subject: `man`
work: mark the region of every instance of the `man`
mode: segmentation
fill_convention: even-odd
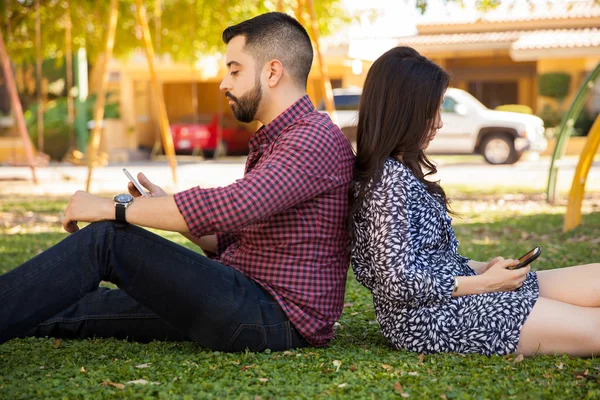
[[[242,351],[280,350],[311,345],[324,347],[333,336],[333,324],[341,315],[349,256],[348,238],[344,222],[347,212],[347,196],[352,174],[353,154],[348,141],[326,115],[316,112],[305,92],[313,55],[310,40],[304,28],[294,19],[282,13],[267,13],[226,29],[222,35],[227,48],[228,73],[221,86],[237,119],[244,121],[258,120],[264,125],[252,136],[244,177],[229,186],[211,189],[193,188],[170,196],[140,173],[140,183],[149,190],[150,197],[142,197],[130,183],[129,193],[106,200],[81,191],[73,195],[66,209],[63,226],[71,235],[53,247],[0,278],[0,343],[17,336],[113,337],[137,340],[193,340],[213,350]],[[140,228],[136,225],[183,233],[210,254],[210,259]],[[97,287],[103,279],[119,286],[118,291]],[[93,222],[79,231],[77,221]]]

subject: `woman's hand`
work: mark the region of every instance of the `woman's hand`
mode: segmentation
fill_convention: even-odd
[[[491,292],[512,291],[521,287],[526,279],[526,275],[530,270],[529,266],[514,270],[508,268],[518,265],[518,260],[510,259],[504,259],[501,257],[497,257],[489,262],[486,271],[480,276],[485,279],[485,292]]]
[[[475,271],[477,275],[480,275],[486,272],[489,268],[490,267],[497,262],[500,261],[504,260],[504,258],[499,256],[493,259],[488,262],[482,262],[473,260],[469,260],[468,265]]]
[[[144,174],[140,172],[137,176],[138,181],[144,188],[148,189],[148,193],[149,197],[162,197],[168,195],[162,188],[152,183]],[[132,182],[128,182],[128,190],[130,194],[134,197],[140,197],[141,193],[136,189]]]

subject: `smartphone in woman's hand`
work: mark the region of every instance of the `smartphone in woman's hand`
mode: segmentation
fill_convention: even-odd
[[[511,269],[519,269],[524,267],[528,265],[539,257],[541,253],[541,247],[538,246],[533,249],[524,255],[519,258],[519,264],[518,264],[514,267]]]

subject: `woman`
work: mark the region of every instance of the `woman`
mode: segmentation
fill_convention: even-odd
[[[382,55],[369,70],[361,98],[357,135],[357,152],[351,214],[354,238],[352,264],[357,279],[372,292],[377,318],[384,334],[394,347],[422,353],[451,352],[499,355],[517,352],[525,355],[565,353],[577,356],[589,356],[600,353],[600,263],[531,273],[528,268],[512,269],[518,261],[499,257],[487,262],[476,262],[461,256],[448,213],[448,199],[440,185],[425,178],[437,170],[423,152],[442,125],[440,109],[449,78],[444,70],[411,48],[399,46]]]

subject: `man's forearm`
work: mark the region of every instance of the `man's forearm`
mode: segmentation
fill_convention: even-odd
[[[212,235],[204,236],[199,238],[194,236],[188,232],[189,233],[183,233],[182,231],[182,235],[192,242],[197,245],[205,252],[215,253],[216,255],[217,249],[217,235]]]
[[[126,218],[127,222],[138,225],[152,228],[183,233],[189,232],[188,227],[176,204],[172,195],[159,197],[139,197],[130,205],[126,208]],[[114,219],[115,214],[114,207],[106,219]]]

